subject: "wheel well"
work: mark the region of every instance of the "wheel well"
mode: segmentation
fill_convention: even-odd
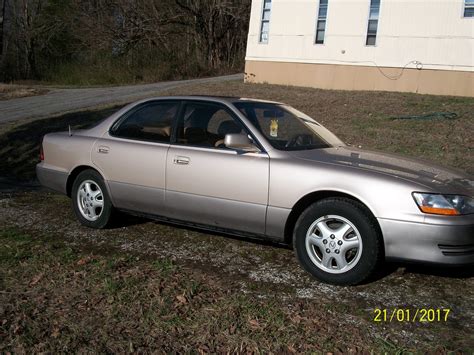
[[[67,196],[71,198],[72,191],[72,187],[78,175],[82,172],[86,170],[92,170],[97,171],[97,170],[89,166],[79,166],[75,168],[74,168],[72,172],[69,175],[67,180],[66,187]]]
[[[367,206],[361,201],[353,196],[345,193],[334,191],[318,191],[309,194],[303,197],[294,205],[285,225],[285,243],[292,244],[293,232],[294,228],[299,217],[304,210],[312,204],[318,201],[326,198],[335,197],[342,197],[350,199],[359,203],[364,206],[377,223],[381,236],[382,234],[378,222],[373,214]]]

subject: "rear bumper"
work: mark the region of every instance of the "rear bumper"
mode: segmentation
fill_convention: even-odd
[[[36,165],[36,174],[38,179],[42,186],[46,187],[53,190],[61,193],[66,194],[67,192],[66,186],[68,177],[68,173],[63,171],[56,170],[50,167],[47,167],[43,162]]]
[[[446,219],[444,223],[433,224],[427,223],[417,223],[385,219],[379,219],[379,223],[384,237],[385,253],[387,259],[393,259],[420,262],[425,262],[449,265],[457,265],[474,264],[474,216],[453,217]]]

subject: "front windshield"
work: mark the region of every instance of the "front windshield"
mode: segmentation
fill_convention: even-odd
[[[335,135],[308,116],[289,106],[280,104],[255,102],[236,102],[234,104],[239,110],[266,138],[275,149],[288,151],[293,150],[319,149],[345,145]]]

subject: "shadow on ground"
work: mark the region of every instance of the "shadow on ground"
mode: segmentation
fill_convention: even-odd
[[[39,150],[41,141],[43,136],[48,133],[62,131],[67,131],[69,126],[73,129],[83,129],[91,126],[106,118],[118,110],[120,106],[96,111],[86,111],[68,114],[58,117],[34,121],[18,126],[0,135],[0,160],[2,163],[0,166],[0,176],[14,178],[19,181],[32,181],[35,177],[35,166],[39,160]]]
[[[444,278],[461,279],[466,279],[474,277],[474,272],[473,265],[457,266],[426,265],[420,264],[411,264],[407,265],[399,264],[399,266],[405,266],[405,273],[409,273],[423,275],[427,275],[436,276]]]
[[[190,232],[201,233],[218,238],[223,238],[230,241],[251,243],[256,246],[270,247],[278,249],[284,249],[292,251],[293,249],[290,244],[278,243],[274,241],[235,235],[209,230],[203,230],[196,227],[176,224],[170,222],[143,217],[122,212],[118,212],[117,220],[110,229],[111,232],[125,228],[129,228],[147,224],[151,222],[155,224],[158,229],[165,227],[173,228],[178,233],[185,233]],[[361,285],[367,285],[384,279],[401,270],[403,274],[422,275],[427,275],[451,279],[468,279],[474,277],[474,270],[471,265],[449,266],[430,264],[395,262],[388,262],[381,265],[380,269],[376,274]]]

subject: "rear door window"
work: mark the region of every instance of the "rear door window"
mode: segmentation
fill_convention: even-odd
[[[170,143],[173,124],[179,108],[179,102],[155,102],[146,104],[137,108],[130,113],[114,127],[112,128],[111,133],[113,136],[127,139],[140,140],[162,143]]]

